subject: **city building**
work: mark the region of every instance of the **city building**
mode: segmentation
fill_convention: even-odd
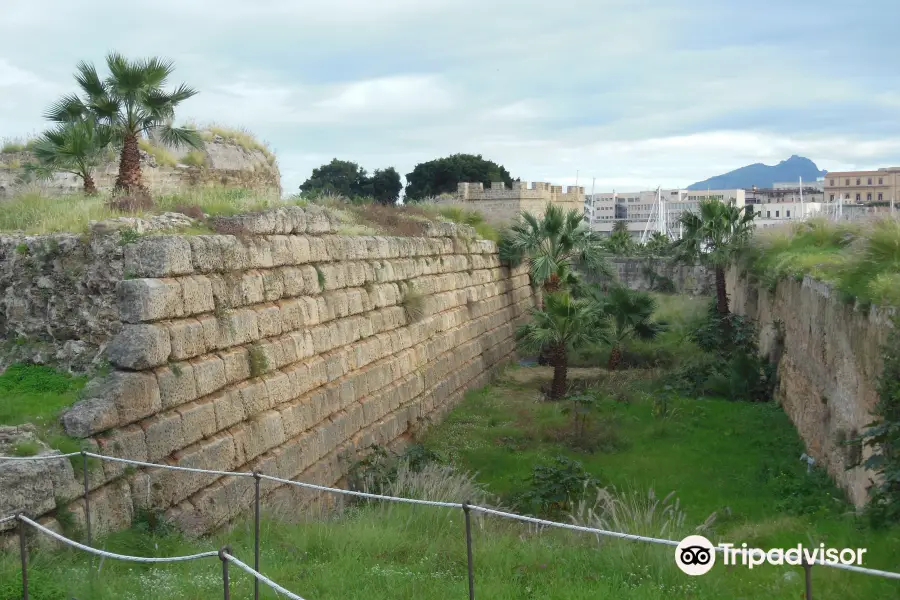
[[[775,183],[772,188],[754,188],[746,190],[746,204],[766,204],[777,203],[824,202],[824,188],[823,183],[803,184],[802,195],[799,182],[791,183]]]
[[[889,204],[893,201],[900,201],[900,167],[890,167],[871,171],[828,172],[824,179],[824,190],[825,202],[832,203],[842,200],[846,204],[855,203],[859,204],[875,202]]]
[[[459,183],[456,196],[444,196],[435,200],[439,204],[459,205],[463,208],[480,211],[488,222],[501,225],[512,222],[520,212],[528,212],[537,216],[542,215],[549,204],[555,204],[567,211],[574,210],[582,211],[584,204],[584,186],[570,186],[564,191],[563,186],[557,186],[542,182],[529,183],[525,182],[513,182],[512,187],[508,189],[503,182],[493,182],[487,190],[481,182],[475,183]]]

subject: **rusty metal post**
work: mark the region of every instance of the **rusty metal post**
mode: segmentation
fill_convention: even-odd
[[[472,544],[470,513],[470,507],[468,502],[464,502],[462,506],[464,514],[467,554],[468,584],[469,600],[474,600],[474,570]]]
[[[805,573],[805,600],[812,600],[811,577],[811,571],[812,565],[804,560],[803,565]]]
[[[85,510],[86,532],[86,542],[88,546],[92,545],[91,519],[89,493],[89,480],[88,457],[85,450],[81,451],[82,456],[84,495]]]
[[[261,476],[259,472],[254,471],[253,476],[255,480],[255,504],[254,527],[254,569],[258,574],[260,571],[260,515],[261,511],[260,506],[260,492]],[[254,600],[259,600],[259,581],[258,577],[254,576]]]
[[[18,531],[20,551],[22,578],[22,596],[23,600],[29,600],[27,567],[28,557],[26,541],[26,526],[24,521],[18,518]]]
[[[224,600],[230,600],[229,562],[225,555],[226,554],[230,554],[231,550],[229,546],[224,546],[219,551],[219,557],[222,562],[222,574],[223,578]]]

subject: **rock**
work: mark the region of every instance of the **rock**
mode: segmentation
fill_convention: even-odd
[[[125,252],[125,272],[135,277],[164,277],[191,274],[193,270],[190,244],[188,240],[183,237],[173,236],[152,236],[143,238],[132,244],[127,244]]]
[[[67,435],[78,438],[85,438],[96,433],[107,430],[117,425],[119,420],[115,405],[110,400],[103,398],[91,398],[77,402],[63,413],[61,420]]]
[[[168,330],[163,325],[149,324],[125,324],[107,348],[107,356],[112,364],[126,369],[141,370],[163,365],[168,362],[171,352],[171,345]]]

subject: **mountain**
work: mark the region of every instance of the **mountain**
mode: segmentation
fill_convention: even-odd
[[[799,177],[811,182],[826,174],[825,170],[820,171],[814,162],[804,157],[793,155],[789,159],[782,161],[776,165],[771,166],[760,163],[751,164],[688,186],[687,190],[702,190],[709,189],[713,190],[751,188],[755,186],[762,188],[771,188],[775,182],[782,182],[797,181]]]

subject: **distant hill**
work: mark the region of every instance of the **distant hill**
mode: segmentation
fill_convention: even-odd
[[[794,155],[787,159],[773,166],[757,163],[742,167],[721,175],[715,176],[688,186],[689,190],[752,188],[754,186],[761,188],[771,187],[776,182],[797,181],[800,176],[805,181],[813,181],[825,175],[826,171],[818,169],[815,163],[809,159],[801,156]]]

